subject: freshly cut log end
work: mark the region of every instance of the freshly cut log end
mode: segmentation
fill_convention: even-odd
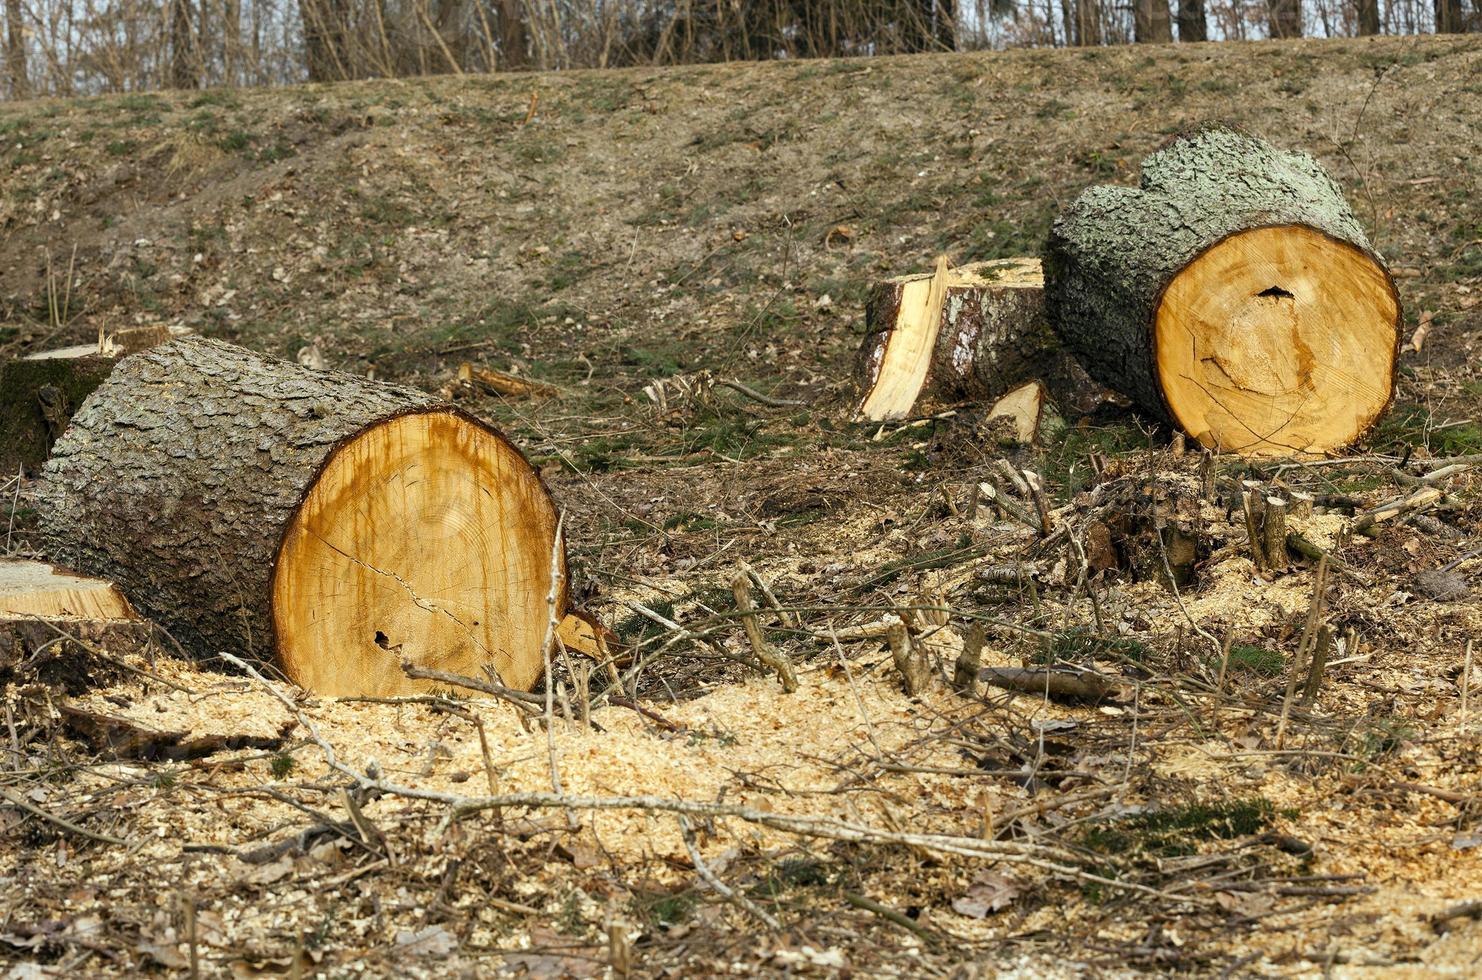
[[[308,690],[334,695],[396,692],[410,685],[400,666],[404,660],[425,668],[480,678],[488,666],[505,686],[529,689],[543,672],[542,641],[548,629],[551,556],[555,545],[556,516],[547,492],[525,459],[503,437],[451,410],[402,415],[366,429],[335,450],[285,532],[273,579],[273,620],[279,660],[286,674]]]
[[[1322,451],[1347,445],[1370,428],[1391,400],[1399,305],[1384,268],[1366,251],[1302,225],[1257,228],[1232,235],[1205,251],[1174,278],[1165,291],[1155,316],[1154,341],[1159,382],[1174,422],[1208,448],[1253,456]]]
[[[1045,253],[1047,311],[1053,326],[1095,379],[1129,397],[1141,410],[1180,427],[1207,447],[1254,456],[1320,455],[1354,442],[1376,422],[1391,400],[1401,307],[1392,281],[1332,178],[1308,154],[1284,151],[1243,133],[1213,127],[1177,139],[1145,159],[1139,188],[1090,187],[1055,222]]]
[[[109,681],[125,671],[107,658],[148,651],[154,639],[155,626],[140,618],[113,582],[73,575],[39,562],[0,558],[0,683],[38,681],[58,690],[81,690],[95,683]],[[104,658],[92,657],[93,650],[106,651]]]
[[[533,467],[494,429],[417,391],[268,359],[227,344],[193,337],[127,357],[82,406],[54,450],[40,495],[42,536],[49,556],[84,573],[112,578],[136,606],[203,658],[225,649],[261,660],[276,658],[290,677],[319,694],[356,695],[404,694],[436,684],[404,677],[401,661],[477,678],[488,665],[508,686],[529,687],[539,675],[555,555],[557,618],[565,613],[565,556],[556,539],[556,509]]]

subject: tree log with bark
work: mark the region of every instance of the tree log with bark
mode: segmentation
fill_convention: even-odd
[[[543,648],[566,604],[564,546],[558,541],[556,509],[537,473],[501,433],[421,392],[267,359],[220,342],[187,337],[126,358],[77,411],[45,468],[40,507],[43,539],[50,557],[82,572],[112,578],[137,607],[203,657],[227,648],[276,661],[291,678],[310,690],[330,695],[392,695],[427,686],[405,678],[402,661],[477,678],[488,667],[506,687],[530,688],[543,669]]]
[[[1332,179],[1308,154],[1278,150],[1260,139],[1214,127],[1177,138],[1144,161],[1139,188],[1090,187],[1057,219],[1045,251],[1046,307],[1051,323],[1094,378],[1124,394],[1153,416],[1168,420],[1210,448],[1250,455],[1320,454],[1353,443],[1375,423],[1391,402],[1401,311],[1395,284]]]

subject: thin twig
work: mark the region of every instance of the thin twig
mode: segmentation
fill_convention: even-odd
[[[693,829],[685,815],[679,814],[677,818],[680,828],[682,838],[696,872],[711,888],[726,900],[756,918],[774,932],[781,930],[781,923],[749,898],[725,885],[705,863],[699,851]]]

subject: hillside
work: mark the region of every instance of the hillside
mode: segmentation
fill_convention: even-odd
[[[649,715],[611,704],[595,715],[606,734],[561,728],[562,769],[571,793],[681,797],[1022,847],[994,866],[915,841],[820,839],[721,816],[694,819],[710,868],[783,925],[771,933],[704,883],[672,818],[620,809],[570,830],[555,813],[504,808],[449,822],[441,801],[386,796],[361,802],[380,830],[244,861],[239,856],[346,818],[335,773],[307,733],[306,715],[349,762],[445,794],[507,792],[549,790],[545,739],[492,701],[458,702],[488,728],[493,760],[448,705],[295,701],[297,716],[229,666],[217,674],[161,656],[149,675],[105,669],[89,705],[137,710],[158,725],[268,726],[265,745],[178,759],[109,754],[46,714],[20,674],[10,678],[10,790],[130,843],[126,849],[69,834],[11,808],[0,815],[0,874],[8,883],[0,957],[95,973],[183,967],[197,945],[210,971],[455,972],[593,976],[628,954],[636,975],[751,973],[966,976],[1158,970],[1276,974],[1370,967],[1465,972],[1482,950],[1482,929],[1466,918],[1432,928],[1430,917],[1478,894],[1477,728],[1460,700],[1482,677],[1463,669],[1482,603],[1425,595],[1415,575],[1448,562],[1475,573],[1477,481],[1468,469],[1450,480],[1445,514],[1343,544],[1350,515],[1401,494],[1439,459],[1482,453],[1482,97],[1482,40],[1460,36],[1047,51],[354,83],[263,91],[172,93],[0,105],[0,356],[87,340],[104,327],[166,321],[287,358],[316,347],[327,366],[439,390],[466,359],[559,386],[553,400],[464,400],[519,441],[566,510],[580,599],[641,651],[666,650],[634,678]],[[969,411],[906,428],[849,423],[864,293],[876,278],[956,262],[1036,253],[1058,209],[1089,182],[1135,182],[1138,161],[1173,133],[1218,119],[1316,155],[1338,180],[1399,280],[1409,330],[1431,324],[1419,352],[1405,354],[1394,412],[1346,463],[1287,467],[1219,460],[1219,481],[1279,480],[1332,501],[1307,531],[1359,574],[1334,578],[1329,614],[1344,651],[1280,745],[1272,733],[1317,572],[1255,577],[1227,507],[1202,504],[1214,546],[1184,595],[1124,576],[1066,582],[1069,556],[955,506],[1002,454],[1039,473],[1068,528],[1115,492],[1194,481],[1198,462],[1111,405],[1036,448],[1009,453],[976,442]],[[942,607],[990,623],[988,664],[1079,659],[1123,676],[1131,694],[1097,707],[1007,695],[904,697],[880,640],[849,633],[895,607]],[[727,583],[745,560],[797,614],[767,630],[799,663],[804,687],[792,700],[720,655],[744,650]],[[1216,691],[1203,630],[1240,645],[1239,680]],[[1007,555],[1042,577],[1027,592],[977,575]],[[28,481],[16,487],[14,552],[28,548]],[[633,610],[642,603],[704,636],[692,645]],[[643,389],[679,375],[665,412]],[[778,405],[706,381],[739,381]],[[188,940],[181,901],[202,909]],[[938,640],[955,655],[965,621]]]

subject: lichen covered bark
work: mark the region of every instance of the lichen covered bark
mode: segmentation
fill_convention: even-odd
[[[316,372],[215,341],[187,337],[126,358],[76,412],[45,468],[40,507],[43,542],[50,558],[77,571],[113,579],[140,611],[168,627],[180,642],[204,655],[224,648],[267,659],[274,648],[270,601],[274,562],[283,532],[328,456],[345,439],[388,417],[435,408],[438,403],[425,393],[331,372]]]
[[[1232,234],[1258,227],[1292,225],[1308,226],[1373,255],[1373,249],[1336,183],[1309,154],[1281,150],[1259,139],[1226,129],[1211,128],[1178,138],[1144,160],[1139,187],[1095,186],[1088,189],[1056,220],[1044,253],[1048,320],[1096,381],[1123,393],[1155,418],[1171,419],[1158,379],[1153,348],[1153,320],[1165,286],[1198,255]]]

